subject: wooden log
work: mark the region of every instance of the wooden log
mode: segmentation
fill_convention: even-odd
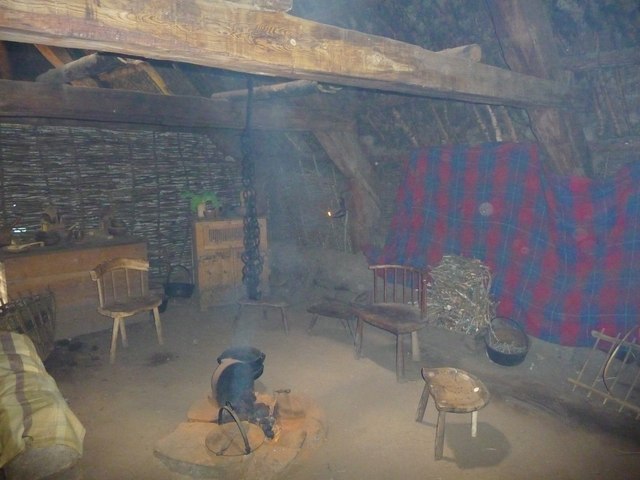
[[[480,62],[482,58],[482,50],[480,45],[476,44],[470,44],[457,47],[441,50],[437,52],[437,53],[466,59],[473,62]]]
[[[566,85],[430,51],[398,41],[297,18],[282,12],[264,11],[237,6],[221,0],[182,2],[175,0],[156,0],[145,2],[62,0],[47,3],[40,0],[4,0],[0,16],[0,39],[86,49],[189,63],[257,74],[308,80],[423,96],[487,103],[519,106],[532,105],[565,105],[573,95]]]
[[[263,100],[276,97],[281,98],[285,96],[302,95],[318,91],[318,83],[314,81],[302,80],[294,81],[256,87],[253,90],[253,100]],[[245,100],[249,92],[246,89],[238,90],[229,91],[212,94],[210,98],[216,100]]]
[[[516,0],[486,0],[506,61],[512,70],[554,80],[562,79],[562,72],[553,39],[550,21],[544,4],[540,2],[527,2]],[[529,107],[528,112],[532,129],[543,151],[543,157],[557,173],[593,176],[593,168],[589,150],[577,116],[570,111],[543,107]]]
[[[37,77],[36,81],[41,82],[62,84],[63,83],[70,83],[71,81],[99,75],[99,74],[111,71],[123,65],[125,61],[115,56],[102,54],[94,53],[45,72]]]

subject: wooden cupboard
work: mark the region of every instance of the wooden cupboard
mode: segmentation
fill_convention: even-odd
[[[242,281],[242,270],[244,265],[241,257],[244,250],[244,240],[243,218],[235,219],[211,220],[201,220],[193,222],[193,252],[196,286],[201,310],[206,310],[209,306],[233,303],[245,295],[245,288]],[[269,273],[267,249],[267,223],[265,218],[259,218],[260,234],[260,252],[263,258],[263,270],[260,281],[260,288],[263,293],[267,294]]]

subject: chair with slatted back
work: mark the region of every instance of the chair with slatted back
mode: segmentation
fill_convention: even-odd
[[[373,273],[373,280],[372,303],[366,304],[353,304],[353,312],[357,318],[356,329],[356,357],[361,358],[364,323],[371,325],[396,335],[396,376],[398,381],[404,380],[404,340],[406,336],[411,336],[412,356],[413,361],[420,361],[420,353],[417,332],[428,324],[426,312],[426,293],[427,273],[423,271],[412,267],[400,265],[372,265],[368,267]]]
[[[162,302],[162,297],[149,293],[148,277],[149,263],[145,259],[117,258],[102,263],[90,272],[92,278],[97,284],[99,301],[98,312],[105,316],[113,318],[113,325],[110,358],[111,364],[115,362],[118,334],[120,334],[123,346],[128,346],[125,324],[125,318],[144,312],[153,312],[159,345],[163,344],[162,330],[158,307]]]

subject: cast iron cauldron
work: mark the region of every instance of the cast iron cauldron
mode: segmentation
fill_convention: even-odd
[[[191,281],[191,272],[184,265],[176,265],[170,269],[164,288],[166,296],[174,298],[189,298],[192,296],[195,286],[193,283],[185,282],[172,281],[172,274],[175,269],[181,269],[187,278]]]
[[[507,366],[514,366],[523,362],[528,352],[530,346],[529,339],[521,325],[514,320],[502,317],[496,317],[491,321],[484,338],[488,357],[494,362],[500,365]]]
[[[254,380],[259,378],[262,375],[264,367],[264,360],[266,356],[263,352],[256,348],[247,346],[235,346],[237,347],[232,347],[224,351],[217,359],[218,365],[225,359],[230,358],[247,364],[252,368]]]

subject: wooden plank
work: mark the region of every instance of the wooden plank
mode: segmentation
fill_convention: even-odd
[[[477,102],[520,106],[531,105],[565,105],[571,94],[566,85],[426,50],[414,45],[297,18],[281,12],[264,11],[236,6],[220,0],[184,2],[173,0],[157,0],[145,2],[125,2],[121,0],[61,0],[54,2],[42,0],[5,0],[0,15],[0,39],[110,52],[183,62],[250,73],[316,81],[425,96]]]
[[[130,91],[76,87],[66,85],[0,80],[0,118],[24,119],[33,118],[72,119],[89,121],[197,128],[228,128],[243,129],[245,125],[245,104],[187,96],[170,96]],[[276,109],[272,103],[256,102],[251,125],[255,129],[306,131],[342,128],[351,129],[350,113],[340,110],[340,100],[334,95],[324,95],[321,102],[315,102],[313,115],[309,115],[309,107],[301,101],[294,103],[289,102]]]

